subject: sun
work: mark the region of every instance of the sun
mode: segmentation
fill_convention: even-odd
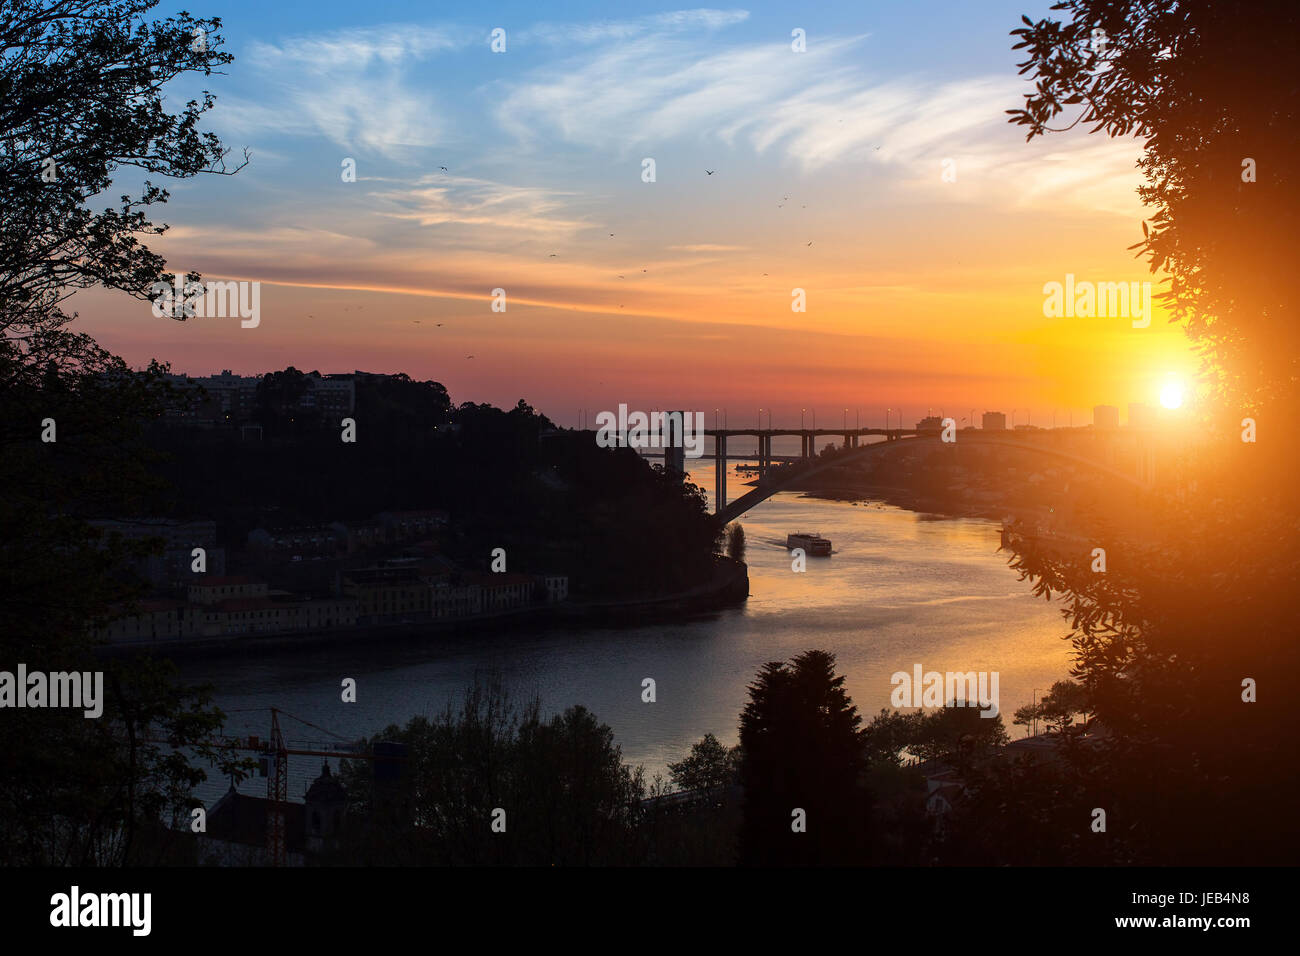
[[[1176,409],[1182,406],[1184,399],[1184,388],[1181,382],[1172,381],[1167,383],[1161,388],[1160,397],[1160,404],[1167,409]]]

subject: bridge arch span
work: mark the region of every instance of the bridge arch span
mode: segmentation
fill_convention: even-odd
[[[788,469],[788,474],[778,473],[778,478],[762,480],[758,486],[715,512],[716,519],[722,524],[729,523],[780,491],[787,490],[794,482],[812,477],[826,469],[855,461],[881,450],[923,445],[933,447],[941,443],[938,437],[928,436],[908,438],[870,444],[846,451],[824,461],[818,460],[806,466]],[[1150,484],[1127,473],[1095,460],[1031,440],[1020,440],[992,436],[966,435],[959,433],[955,444],[959,446],[969,444],[1021,450],[1080,465],[1129,485],[1140,491],[1148,491],[1153,488]]]

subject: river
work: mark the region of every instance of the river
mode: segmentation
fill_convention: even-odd
[[[1059,603],[1035,598],[998,552],[998,525],[984,519],[938,518],[879,504],[856,505],[780,493],[743,516],[751,593],[745,605],[679,622],[570,631],[540,628],[368,646],[300,648],[256,656],[186,660],[181,665],[186,680],[213,682],[231,734],[268,736],[271,705],[318,726],[317,730],[287,718],[282,724],[289,746],[312,750],[333,737],[352,740],[421,713],[432,715],[459,698],[477,671],[496,667],[519,699],[538,694],[547,713],[581,702],[612,728],[626,762],[645,767],[648,780],[682,757],[705,732],[734,745],[747,686],[762,665],[815,647],[835,653],[849,695],[867,720],[890,702],[891,674],[921,665],[927,671],[998,671],[1002,715],[1012,738],[1025,732],[1010,723],[1014,710],[1068,675],[1069,649]],[[807,572],[794,573],[784,539],[793,531],[816,531],[833,540],[833,556],[807,559]],[[290,757],[289,797],[299,800],[320,768],[320,757]],[[200,786],[197,794],[210,805],[229,785],[219,778]],[[714,474],[710,457],[690,477],[712,494]],[[341,681],[350,677],[358,683],[355,703],[341,702]],[[642,703],[642,679],[656,681],[656,702]],[[730,499],[747,490],[733,472],[727,483]],[[245,793],[265,794],[265,779],[242,783]]]

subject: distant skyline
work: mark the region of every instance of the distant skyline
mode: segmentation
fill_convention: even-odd
[[[252,330],[225,319],[159,320],[146,303],[99,291],[74,296],[79,326],[138,366],[155,357],[190,375],[282,369],[395,372],[442,381],[455,400],[511,405],[521,397],[562,424],[575,424],[578,408],[679,407],[754,416],[758,407],[883,416],[883,408],[1000,410],[1090,420],[1093,405],[1157,404],[1169,381],[1191,381],[1198,361],[1158,305],[1147,329],[1122,318],[1045,318],[1043,285],[1071,274],[1097,282],[1158,282],[1128,248],[1141,237],[1137,143],[1072,132],[1029,142],[1004,120],[1025,92],[1008,32],[1049,4],[997,3],[917,3],[875,11],[841,3],[810,11],[765,3],[711,11],[629,4],[612,20],[600,4],[490,4],[444,17],[412,2],[292,7],[220,2],[183,5],[197,15],[223,17],[230,74],[171,91],[178,100],[205,86],[218,96],[208,124],[237,155],[247,145],[254,160],[236,176],[165,183],[173,198],[156,216],[174,227],[153,245],[177,271],[262,282],[261,323]],[[492,289],[506,290],[507,312],[491,312]],[[490,33],[506,30],[506,53],[491,52]],[[791,312],[793,289],[805,290],[807,312]],[[793,29],[806,31],[807,52],[791,51]],[[357,182],[340,181],[346,158],[356,160]],[[656,182],[642,182],[643,158],[655,159]]]

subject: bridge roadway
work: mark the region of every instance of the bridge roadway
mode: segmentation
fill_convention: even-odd
[[[937,435],[916,436],[913,430],[870,430],[875,434],[888,434],[888,440],[857,447],[850,445],[842,452],[825,459],[807,456],[806,463],[773,471],[763,467],[757,487],[722,507],[725,497],[725,466],[716,469],[719,476],[715,502],[715,517],[722,525],[731,522],[758,504],[797,481],[812,477],[825,469],[857,461],[868,455],[904,445],[935,447],[942,443]],[[958,431],[954,446],[970,445],[1002,447],[1030,452],[1084,466],[1128,485],[1139,491],[1152,490],[1152,483],[1088,457],[1058,448],[1036,436],[1020,438],[996,434],[984,435],[981,430]],[[843,430],[826,430],[825,434],[842,435]],[[756,434],[752,431],[740,434]]]

